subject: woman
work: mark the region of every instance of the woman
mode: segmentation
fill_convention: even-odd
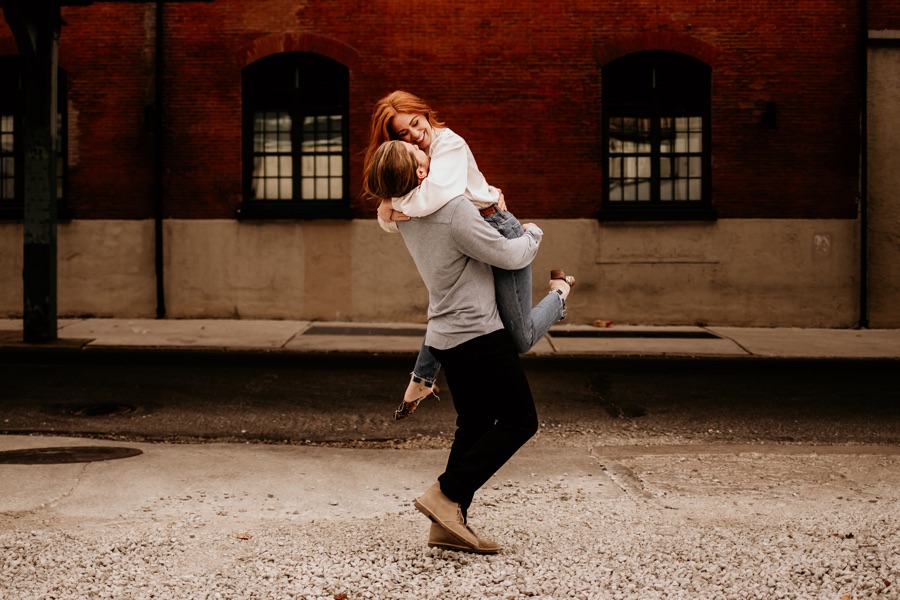
[[[430,215],[451,200],[461,195],[467,197],[479,210],[483,218],[507,238],[518,238],[524,233],[518,220],[506,210],[502,193],[499,189],[489,185],[479,169],[465,140],[439,121],[434,110],[420,98],[404,91],[395,91],[377,102],[373,114],[370,142],[365,161],[365,173],[371,173],[373,157],[383,142],[394,139],[411,143],[428,156],[427,176],[418,186],[399,197],[381,202],[378,212],[380,224],[388,231],[397,232],[397,221]],[[515,270],[494,269],[497,302],[503,324],[510,333],[520,353],[526,352],[538,342],[554,323],[565,317],[565,300],[575,279],[559,269],[551,272],[550,293],[532,310],[532,269],[528,266]],[[412,413],[420,402],[431,395],[440,364],[422,343],[401,407],[395,413],[395,418],[404,418]]]

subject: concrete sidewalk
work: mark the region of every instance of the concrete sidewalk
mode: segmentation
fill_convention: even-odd
[[[58,325],[58,341],[48,344],[29,345],[22,342],[22,320],[0,320],[0,349],[9,351],[28,348],[188,350],[315,353],[417,353],[425,330],[424,324],[287,321],[281,320],[198,320],[110,319],[90,318],[86,319],[61,319]],[[900,329],[820,329],[778,328],[610,326],[601,328],[583,325],[555,326],[528,354],[535,356],[560,356],[699,357],[812,359],[900,359]]]

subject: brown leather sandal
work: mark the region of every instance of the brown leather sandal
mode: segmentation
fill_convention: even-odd
[[[565,271],[561,269],[555,269],[550,271],[550,280],[561,280],[567,283],[570,287],[574,287],[575,283],[575,276],[566,275]]]
[[[398,409],[394,410],[394,420],[401,420],[411,416],[421,402],[426,399],[432,397],[439,401],[440,399],[437,393],[441,390],[435,385],[430,389],[429,393],[410,402],[402,401]]]

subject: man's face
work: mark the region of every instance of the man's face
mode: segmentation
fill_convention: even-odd
[[[428,174],[430,169],[430,157],[416,145],[404,141],[405,145],[413,155],[418,166],[416,170],[419,184],[423,181]]]

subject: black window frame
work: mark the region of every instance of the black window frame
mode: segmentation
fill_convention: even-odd
[[[609,63],[602,68],[603,193],[599,220],[714,220],[717,216],[712,202],[711,91],[711,68],[706,63],[687,55],[673,51],[653,50],[628,54]],[[633,186],[629,199],[625,189],[626,182]],[[630,160],[631,175],[626,175],[626,158]],[[622,184],[617,193],[611,189],[616,181]],[[649,176],[641,177],[640,172],[649,166]],[[698,165],[700,176],[691,176]],[[613,166],[615,158],[620,161],[615,172]],[[699,180],[699,186],[691,186],[691,180]],[[617,151],[610,149],[618,140]],[[676,200],[676,193],[687,197]],[[700,149],[690,148],[700,142]],[[690,198],[699,192],[700,198]],[[679,170],[686,174],[679,178]],[[701,131],[697,132],[698,121]]]
[[[0,220],[22,220],[24,216],[24,151],[23,100],[21,82],[21,59],[19,55],[0,56],[0,89],[5,90],[0,96],[0,119],[12,119],[0,124],[0,162],[0,194]],[[68,218],[66,199],[67,193],[68,152],[67,119],[67,79],[66,72],[59,68],[57,75],[57,219]],[[12,127],[12,150],[4,149],[3,137],[10,135],[6,126],[11,123]],[[14,192],[11,197],[6,193],[8,182],[11,178]],[[11,162],[13,165],[11,177],[5,166]]]
[[[242,131],[242,204],[238,214],[239,218],[256,219],[352,219],[350,186],[349,125],[349,68],[337,61],[316,53],[295,51],[270,55],[245,66],[242,73],[243,126]],[[341,183],[340,198],[303,198],[303,157],[327,169],[332,168],[340,152]],[[290,199],[257,198],[253,182],[267,176],[267,166],[256,169],[256,159],[268,157],[275,159],[280,156],[290,163],[290,175],[286,177],[278,174],[268,178],[275,183],[290,183],[291,194]],[[278,115],[289,117],[290,127],[275,126],[278,130],[257,127],[257,115],[266,114],[269,122],[278,121]],[[260,151],[256,139],[279,142],[290,140],[289,150]],[[339,130],[341,138],[340,151],[328,150],[327,138]],[[304,139],[309,140],[310,130],[325,126],[326,137],[313,133],[310,152],[304,150]],[[317,170],[313,175],[313,183],[328,183],[330,172],[321,176]],[[307,136],[296,124],[305,122]],[[340,121],[339,128],[333,127],[338,116]],[[325,149],[315,149],[323,144]]]

